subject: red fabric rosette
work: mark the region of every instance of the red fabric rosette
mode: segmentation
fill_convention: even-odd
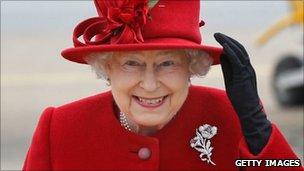
[[[148,16],[148,0],[97,0],[95,5],[100,9],[101,17],[90,18],[82,22],[75,28],[73,38],[74,46],[98,45],[103,44],[121,44],[140,43],[144,42],[142,34],[142,28],[146,23]],[[78,40],[82,35],[83,37],[84,43]]]

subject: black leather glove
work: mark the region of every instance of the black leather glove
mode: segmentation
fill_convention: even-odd
[[[219,33],[215,33],[214,36],[217,41],[223,46],[224,51],[220,58],[222,70],[225,82],[226,92],[240,120],[241,125],[244,136],[251,152],[255,155],[259,153],[267,143],[271,133],[271,124],[263,110],[263,106],[261,105],[257,90],[256,75],[254,70],[250,62],[249,57],[244,47],[240,43],[233,39],[223,34]]]

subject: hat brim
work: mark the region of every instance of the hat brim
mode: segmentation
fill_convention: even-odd
[[[101,52],[105,52],[126,51],[130,51],[151,50],[155,50],[178,49],[192,49],[201,50],[207,52],[213,59],[213,64],[211,65],[216,65],[220,63],[219,57],[222,53],[223,49],[222,47],[218,47],[198,44],[193,42],[182,39],[172,38],[160,38],[162,39],[145,40],[145,43],[127,44],[114,44],[90,45],[66,49],[61,52],[61,55],[66,59],[75,62],[83,64],[87,64],[83,58],[88,55],[92,53]]]

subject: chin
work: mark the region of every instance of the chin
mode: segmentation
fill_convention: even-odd
[[[167,125],[168,120],[170,120],[168,114],[161,113],[157,114],[153,113],[153,114],[146,113],[144,114],[142,113],[134,117],[133,115],[133,121],[137,124],[141,126],[148,127],[163,127],[166,123]]]

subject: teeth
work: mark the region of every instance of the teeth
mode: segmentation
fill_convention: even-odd
[[[156,99],[146,99],[139,97],[138,97],[141,103],[142,102],[148,104],[156,104],[162,102],[162,101],[164,97],[163,97]]]

